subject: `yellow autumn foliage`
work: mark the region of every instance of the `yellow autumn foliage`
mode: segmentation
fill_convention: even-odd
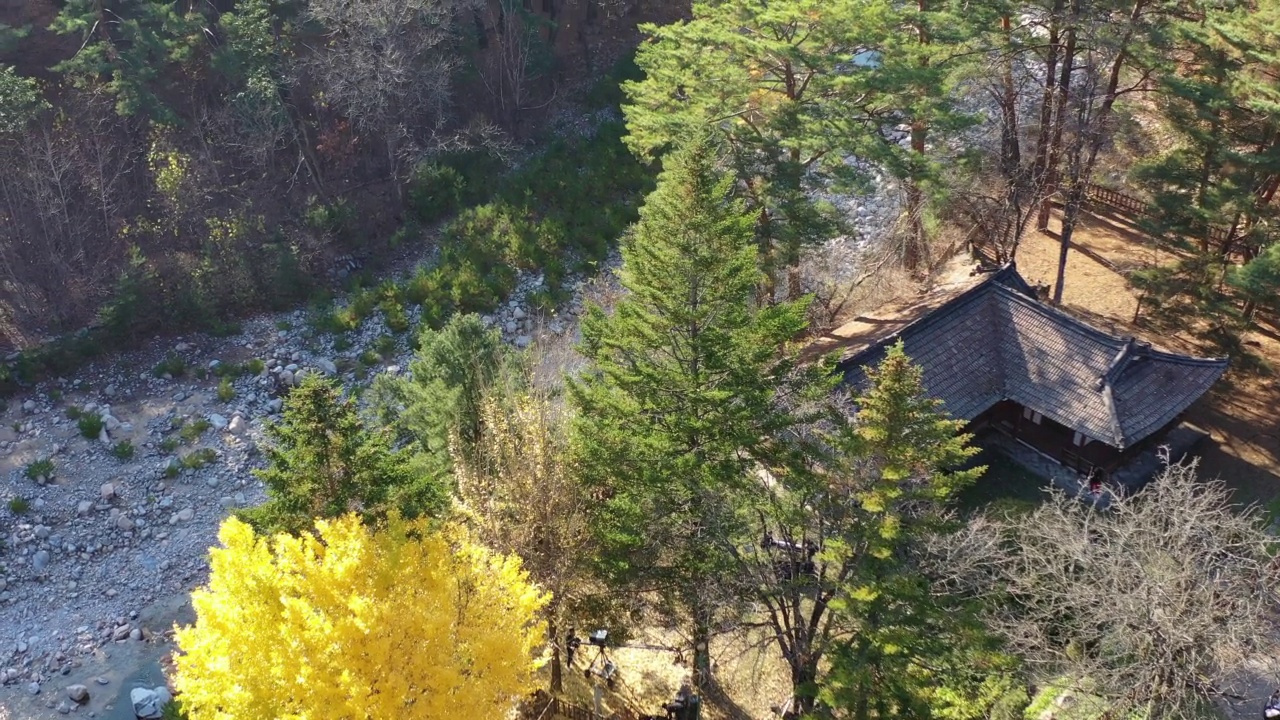
[[[350,515],[332,521],[318,521],[316,534],[264,538],[233,517],[224,523],[219,534],[222,547],[212,550],[209,584],[193,593],[196,624],[178,631],[175,684],[191,720],[316,720],[505,718],[519,697],[532,690],[545,630],[538,617],[549,598],[529,581],[517,558],[493,553],[472,542],[461,527],[438,530],[392,517],[384,529],[372,530]]]

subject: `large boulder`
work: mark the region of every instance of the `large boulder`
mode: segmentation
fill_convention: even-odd
[[[163,703],[161,702],[162,698],[153,690],[145,688],[134,688],[130,694],[130,698],[135,716],[144,720],[159,720],[162,716]]]

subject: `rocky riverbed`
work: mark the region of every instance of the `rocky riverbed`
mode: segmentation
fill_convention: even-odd
[[[342,338],[313,332],[305,310],[249,318],[234,337],[195,335],[156,339],[145,348],[93,362],[71,377],[45,381],[9,401],[0,414],[0,694],[0,720],[78,715],[129,718],[129,691],[158,681],[148,670],[171,649],[173,624],[190,622],[189,592],[207,578],[207,556],[221,522],[236,509],[263,501],[263,486],[251,473],[262,462],[258,447],[265,425],[279,418],[283,391],[306,372],[337,376],[348,386],[370,382],[379,373],[402,373],[411,357],[407,335],[393,336],[377,313]],[[554,378],[573,365],[578,314],[586,301],[606,301],[617,295],[616,256],[595,277],[571,280],[572,299],[554,312],[539,312],[525,300],[543,284],[540,275],[523,275],[512,299],[484,320],[516,348],[537,347],[542,375]],[[861,221],[860,239],[840,238],[814,253],[811,262],[829,273],[851,273],[863,242],[892,220],[897,198],[851,198],[843,208]],[[395,348],[370,367],[360,361],[385,336],[397,337]],[[261,372],[227,376],[231,386],[219,392],[219,369],[255,367],[261,362]],[[92,438],[83,435],[100,423],[102,427]]]
[[[183,621],[187,593],[207,578],[207,549],[215,543],[218,525],[235,509],[263,501],[263,486],[250,472],[261,463],[258,447],[264,425],[278,418],[282,405],[281,391],[307,372],[338,375],[347,386],[370,382],[377,373],[401,373],[411,357],[405,334],[392,353],[356,374],[360,357],[388,332],[377,314],[341,340],[310,331],[304,311],[261,316],[245,322],[239,335],[222,338],[195,335],[156,341],[151,347],[91,364],[71,378],[51,380],[10,401],[0,416],[0,703],[21,718],[77,713],[99,716],[117,703],[118,684],[138,665],[153,662],[170,642],[174,621]],[[484,319],[514,346],[569,344],[576,330],[576,317],[585,298],[609,291],[612,275],[606,272],[601,280],[575,283],[574,299],[556,313],[539,313],[523,301],[542,284],[540,276],[523,277],[513,300]],[[232,393],[218,393],[218,366],[245,365],[261,360],[262,372],[230,379]],[[84,428],[83,417],[99,418],[102,429],[96,437],[84,438]],[[180,377],[156,369],[162,362],[175,367],[186,367]]]

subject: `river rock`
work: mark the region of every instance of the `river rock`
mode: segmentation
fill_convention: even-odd
[[[89,697],[88,688],[82,684],[75,684],[67,687],[66,691],[69,699],[77,703],[83,703],[87,701]]]
[[[130,698],[135,716],[144,720],[157,720],[162,717],[162,705],[160,696],[153,690],[142,688],[133,688],[130,693]]]

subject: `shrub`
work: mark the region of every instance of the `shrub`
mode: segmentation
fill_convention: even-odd
[[[202,448],[192,452],[181,458],[179,462],[183,468],[191,470],[198,470],[214,462],[217,456],[216,452],[210,448]]]
[[[216,395],[220,402],[226,403],[235,398],[236,393],[233,385],[229,377],[223,376],[218,385],[216,391]]]
[[[362,352],[359,358],[360,363],[366,366],[372,366],[378,364],[381,360],[381,356],[374,350],[370,349]]]
[[[87,413],[80,416],[77,422],[80,434],[85,438],[91,440],[99,438],[104,427],[104,423],[101,417],[94,413]]]
[[[30,508],[30,503],[26,498],[19,496],[15,496],[8,502],[9,511],[15,515],[20,515],[26,513]]]
[[[176,450],[179,444],[179,440],[173,437],[169,437],[162,440],[159,444],[159,448],[166,453],[171,453]]]
[[[187,367],[185,360],[175,354],[169,354],[166,358],[156,365],[153,369],[153,375],[158,378],[162,377],[167,374],[173,378],[177,378],[181,377],[185,374]]]
[[[133,458],[135,454],[135,448],[129,440],[123,440],[112,447],[110,451],[113,456],[122,461],[127,461]]]
[[[467,185],[466,180],[458,170],[450,166],[432,162],[420,163],[412,172],[406,192],[406,200],[409,212],[417,220],[424,223],[432,223],[455,212],[461,207]]]
[[[68,419],[75,421],[80,419],[84,412],[79,407],[73,406],[68,406],[65,411]]]
[[[403,305],[398,302],[393,302],[389,300],[385,300],[382,305],[382,309],[384,317],[384,321],[388,328],[394,332],[401,333],[406,332],[410,327],[410,322]]]
[[[345,200],[339,200],[331,204],[320,203],[316,198],[312,197],[304,213],[304,221],[307,226],[318,233],[325,234],[342,240],[348,235],[354,223],[355,211]]]
[[[26,478],[35,481],[42,480],[47,482],[53,478],[56,469],[52,460],[48,458],[44,458],[32,462],[25,466],[23,473]]]
[[[375,342],[374,349],[378,354],[384,358],[389,358],[395,354],[397,348],[395,338],[389,335],[380,335]]]
[[[182,424],[179,429],[179,434],[182,439],[187,442],[192,442],[197,439],[207,431],[212,425],[206,420],[202,418],[189,423]]]
[[[261,375],[266,368],[264,361],[258,358],[253,358],[244,365],[245,374],[249,376],[256,376]]]

